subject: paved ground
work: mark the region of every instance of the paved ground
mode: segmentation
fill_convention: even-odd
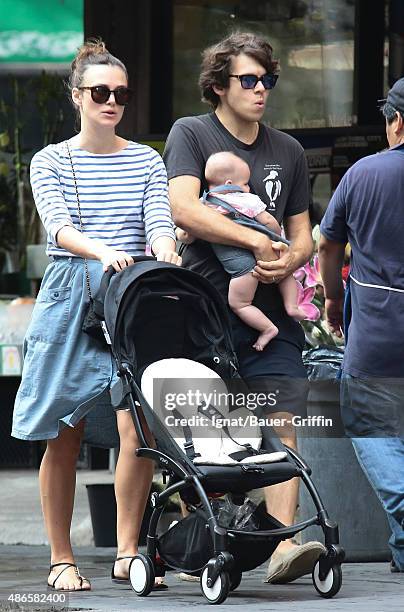
[[[40,594],[44,597],[49,594],[60,596],[44,588],[47,573],[48,553],[46,546],[1,546],[0,551],[1,563],[0,586],[0,610],[88,610],[113,612],[121,610],[143,610],[153,612],[178,612],[179,608],[193,609],[200,612],[214,609],[202,597],[198,583],[183,583],[172,573],[167,575],[168,591],[150,594],[147,598],[138,598],[129,586],[113,585],[108,577],[114,555],[114,549],[83,547],[77,550],[81,571],[92,579],[93,592],[70,594],[63,603],[55,603],[54,607],[49,603],[42,606],[38,604],[21,604],[13,608],[8,600],[11,594],[29,595]],[[265,566],[253,572],[246,573],[239,588],[221,605],[219,609],[255,612],[329,612],[352,611],[381,612],[404,612],[404,574],[390,574],[386,563],[371,563],[367,564],[346,564],[343,569],[343,586],[340,594],[330,601],[317,596],[309,576],[288,585],[279,586],[264,584]]]
[[[74,593],[61,602],[59,593],[45,591],[45,587],[49,560],[45,533],[43,528],[37,489],[37,473],[33,470],[0,471],[0,610],[32,611],[37,610],[88,610],[114,612],[121,610],[144,610],[156,612],[178,612],[179,607],[192,608],[201,612],[212,608],[201,595],[199,585],[180,582],[173,573],[167,574],[168,591],[150,594],[147,598],[138,598],[129,586],[113,585],[109,578],[110,571],[115,552],[113,548],[95,548],[92,544],[92,532],[85,484],[94,483],[112,482],[112,475],[105,471],[79,471],[76,504],[72,532],[81,571],[92,580],[93,589],[92,593]],[[387,563],[360,563],[343,565],[343,585],[340,593],[333,600],[324,600],[316,594],[309,576],[288,585],[280,586],[264,584],[265,566],[244,575],[241,585],[219,608],[226,610],[239,610],[251,612],[328,612],[351,611],[382,612],[404,612],[404,574],[391,574]],[[56,599],[40,604],[36,600],[44,599],[47,595],[56,595]],[[24,604],[24,599],[33,601]]]
[[[38,470],[30,470],[0,470],[0,489],[1,493],[0,510],[0,544],[21,544],[38,545],[48,543],[42,519],[38,486]],[[91,545],[93,541],[92,530],[86,489],[85,485],[95,483],[113,483],[113,476],[107,471],[100,471],[79,470],[77,474],[76,501],[74,511],[72,530],[72,540],[74,545]]]

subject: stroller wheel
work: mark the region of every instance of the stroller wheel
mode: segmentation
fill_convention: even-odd
[[[241,570],[237,569],[233,569],[230,573],[230,591],[233,591],[237,589],[241,582],[242,578],[242,574]]]
[[[153,563],[149,556],[138,554],[132,560],[129,567],[129,580],[132,587],[138,596],[147,596],[153,588],[155,579],[155,573]]]
[[[316,590],[322,597],[326,598],[330,598],[337,594],[341,587],[342,583],[342,571],[340,563],[332,566],[324,580],[320,580],[319,575],[319,561],[317,561],[313,569],[312,576],[313,583]]]
[[[228,595],[230,591],[230,582],[229,573],[222,571],[213,585],[214,586],[208,587],[207,583],[208,571],[208,566],[205,566],[201,574],[200,583],[202,592],[204,596],[210,604],[220,604],[224,602]]]

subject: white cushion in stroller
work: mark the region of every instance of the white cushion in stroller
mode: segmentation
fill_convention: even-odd
[[[263,464],[274,463],[286,459],[287,453],[283,451],[279,451],[277,452],[268,453],[264,453],[257,455],[253,455],[246,457],[239,461],[227,456],[227,461],[221,461],[219,465],[259,464]],[[207,465],[218,465],[218,462],[216,458],[211,459],[204,457],[196,457],[193,461],[194,464]]]
[[[243,406],[229,412],[229,404],[223,400],[229,397],[229,392],[224,382],[218,374],[203,364],[184,358],[170,358],[160,360],[149,365],[145,370],[141,379],[141,387],[143,395],[150,406],[160,417],[167,427],[178,446],[185,452],[185,433],[180,425],[171,426],[176,416],[186,420],[192,433],[192,439],[196,456],[193,461],[200,465],[238,465],[242,463],[266,463],[283,460],[287,455],[283,451],[247,457],[239,462],[228,455],[245,450],[242,445],[249,444],[256,450],[260,449],[262,439],[260,427],[252,423],[250,418],[253,413]],[[174,396],[178,399],[180,395],[187,397],[187,391],[192,391],[192,398],[197,397],[202,399],[198,404],[194,400],[180,403],[174,401]],[[209,414],[213,407],[225,422],[223,429],[218,421],[214,424]],[[167,408],[167,397],[172,397],[172,402]],[[200,425],[200,418],[205,418],[206,425]],[[173,383],[177,387],[173,390]]]

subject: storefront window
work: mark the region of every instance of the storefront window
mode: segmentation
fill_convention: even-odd
[[[281,72],[276,89],[272,92],[264,120],[275,127],[285,129],[314,128],[349,126],[356,122],[353,113],[354,30],[354,0],[202,0],[174,0],[174,97],[173,102],[174,118],[207,111],[207,106],[201,102],[197,83],[202,50],[207,46],[216,42],[233,30],[250,31],[265,35],[274,48],[274,57],[280,60]]]

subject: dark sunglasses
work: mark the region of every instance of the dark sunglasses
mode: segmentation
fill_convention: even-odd
[[[278,75],[272,74],[266,74],[261,77],[256,76],[251,74],[241,75],[230,74],[229,77],[238,78],[240,82],[243,89],[254,89],[259,81],[261,81],[265,89],[269,90],[274,88],[278,79]]]
[[[115,90],[110,90],[107,86],[103,85],[96,85],[98,86],[86,87],[78,87],[79,90],[90,90],[92,99],[95,103],[100,104],[106,103],[109,99],[112,92],[114,95],[116,104],[123,106],[127,105],[132,98],[133,94],[132,90],[124,86],[117,87]]]

